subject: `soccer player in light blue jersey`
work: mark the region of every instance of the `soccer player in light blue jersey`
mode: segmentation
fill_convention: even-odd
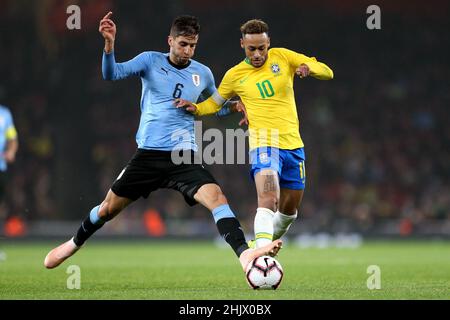
[[[174,100],[180,98],[195,101],[215,95],[217,91],[212,73],[208,67],[192,59],[197,45],[200,27],[196,18],[191,16],[180,16],[174,20],[168,39],[170,51],[166,53],[147,51],[124,63],[116,63],[114,52],[116,27],[109,12],[100,22],[99,31],[105,39],[102,68],[103,76],[106,80],[118,80],[133,76],[141,77],[142,87],[140,124],[136,135],[137,149],[136,153],[116,179],[103,202],[92,209],[73,238],[52,250],[45,258],[44,265],[48,268],[55,268],[78,250],[91,235],[119,213],[131,203],[141,197],[147,198],[151,192],[161,188],[170,188],[181,192],[189,205],[201,204],[212,212],[218,231],[232,248],[238,257],[244,272],[248,263],[258,256],[267,255],[275,256],[281,247],[282,241],[278,240],[258,249],[250,249],[247,244],[241,227],[219,186],[211,174],[200,164],[194,161],[196,146],[194,138],[194,116],[185,110],[174,108]],[[175,164],[172,160],[173,151],[181,153],[189,159],[188,163]],[[178,134],[184,132],[189,134]]]
[[[7,164],[15,161],[16,154],[18,150],[18,140],[17,133],[10,110],[7,107],[0,105],[0,172],[0,201],[3,199],[6,181],[6,176]]]

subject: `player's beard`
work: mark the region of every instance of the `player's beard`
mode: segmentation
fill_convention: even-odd
[[[258,59],[251,59],[252,65],[255,67],[261,67],[265,62],[267,58],[266,57],[262,57]]]
[[[179,65],[185,65],[189,62],[190,58],[189,57],[177,56],[176,55],[176,60]]]

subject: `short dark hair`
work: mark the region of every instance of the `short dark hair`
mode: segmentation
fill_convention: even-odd
[[[170,35],[174,37],[181,36],[195,36],[199,34],[200,30],[200,25],[197,18],[196,17],[187,15],[182,15],[184,16],[178,16],[173,22],[170,31]]]
[[[257,34],[266,33],[268,34],[269,29],[268,25],[264,21],[257,19],[253,19],[244,23],[240,28],[240,30],[243,36],[246,34]]]

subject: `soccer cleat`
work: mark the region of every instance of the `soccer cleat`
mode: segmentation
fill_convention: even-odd
[[[249,248],[242,252],[242,253],[239,257],[239,259],[245,273],[248,264],[256,258],[264,255],[268,255],[274,257],[278,254],[279,250],[282,248],[282,240],[278,239],[262,247],[254,249]]]
[[[81,248],[75,245],[73,238],[68,241],[55,248],[48,253],[44,261],[44,266],[49,269],[55,268],[80,249]]]
[[[249,240],[247,243],[249,247],[249,248],[254,249],[256,248],[256,240],[252,239],[253,240]]]

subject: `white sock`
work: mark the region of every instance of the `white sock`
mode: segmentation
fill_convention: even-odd
[[[297,212],[293,215],[287,215],[278,211],[274,214],[273,221],[273,240],[276,240],[281,238],[289,229],[291,225],[297,217]]]
[[[256,244],[256,247],[259,248],[272,242],[273,232],[273,219],[274,213],[272,210],[265,208],[257,208],[257,210],[254,221],[254,228]]]

